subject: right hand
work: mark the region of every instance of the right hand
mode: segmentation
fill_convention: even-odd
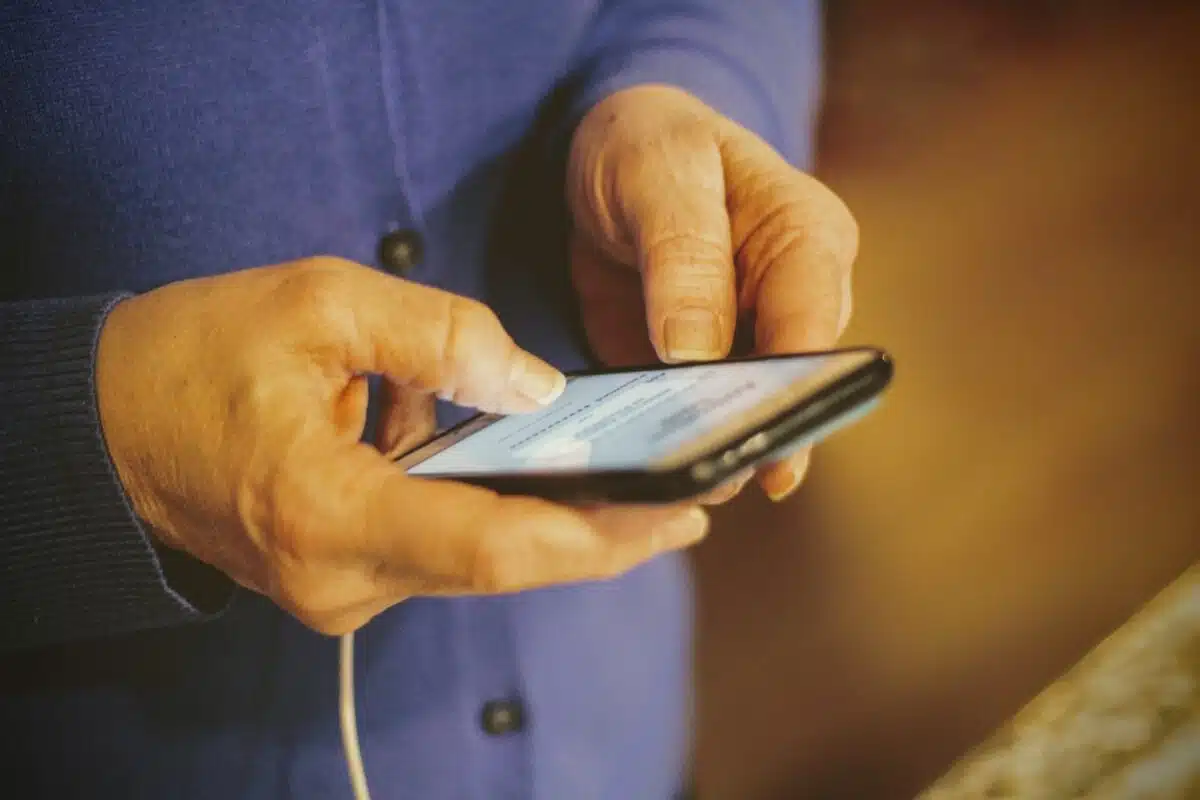
[[[310,627],[330,635],[354,630],[389,606],[413,596],[512,592],[556,583],[613,577],[663,552],[692,544],[704,535],[708,520],[697,507],[574,509],[531,498],[501,496],[464,484],[408,477],[384,455],[432,432],[432,394],[484,410],[509,413],[538,409],[562,390],[561,373],[517,347],[485,305],[336,259],[321,258],[171,284],[118,304],[101,329],[95,376],[101,422],[110,455],[136,514],[159,540],[220,569],[241,585],[266,595]],[[367,374],[384,376],[387,402],[377,448],[360,441],[366,417]]]

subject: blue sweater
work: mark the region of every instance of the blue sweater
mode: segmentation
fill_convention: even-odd
[[[566,132],[589,105],[616,89],[647,81],[679,85],[767,138],[794,161],[808,154],[819,63],[817,3],[803,0],[373,0],[197,0],[11,0],[0,5],[0,651],[0,726],[10,734],[0,756],[6,791],[20,797],[331,798],[350,796],[336,719],[336,643],[305,629],[259,596],[239,592],[205,566],[154,548],[129,510],[99,434],[92,379],[96,333],[116,299],[172,281],[324,253],[379,266],[378,242],[389,230],[414,230],[424,243],[422,260],[407,277],[489,301],[522,344],[566,368],[582,364],[565,278],[560,173]],[[499,598],[409,601],[380,616],[359,635],[358,700],[366,770],[378,798],[545,798],[559,800],[668,798],[678,788],[686,761],[690,659],[688,583],[681,560],[663,557],[621,579]],[[524,724],[497,726],[496,708]]]

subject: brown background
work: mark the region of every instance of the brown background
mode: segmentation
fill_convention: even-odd
[[[818,450],[810,480],[798,497],[778,508],[751,496],[722,511],[716,532],[696,553],[700,593],[698,774],[704,799],[912,797],[1200,555],[1200,425],[1200,126],[1200,8],[1184,3],[1014,3],[838,1],[830,11],[829,75],[820,172],[850,202],[863,228],[855,322],[847,341],[883,344],[896,355],[898,382],[883,409]]]

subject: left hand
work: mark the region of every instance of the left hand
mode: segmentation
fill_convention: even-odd
[[[727,357],[734,349],[763,354],[798,353],[832,348],[849,321],[851,303],[850,275],[858,243],[857,225],[843,202],[819,181],[792,167],[766,142],[681,90],[663,86],[640,86],[614,93],[589,111],[573,136],[567,179],[568,199],[574,222],[571,244],[572,273],[590,345],[601,360],[616,365],[713,360]],[[758,480],[771,499],[781,500],[797,488],[808,465],[808,449],[758,471]],[[742,487],[739,483],[721,494],[724,500]]]

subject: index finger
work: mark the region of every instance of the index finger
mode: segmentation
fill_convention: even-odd
[[[853,217],[839,197],[815,179],[794,169],[757,139],[745,147],[766,149],[758,163],[771,164],[784,178],[746,182],[747,189],[732,185],[729,198],[732,233],[740,273],[745,276],[739,306],[752,311],[756,352],[767,354],[804,353],[832,348],[847,326],[851,311],[851,273],[858,246],[858,229]],[[773,501],[786,499],[800,484],[809,465],[811,449],[806,446],[759,470],[758,482]]]
[[[326,487],[353,484],[355,500],[343,507],[340,517],[325,522],[338,530],[350,556],[364,561],[379,578],[402,596],[405,582],[417,579],[422,585],[439,587],[439,593],[507,593],[554,584],[613,577],[661,553],[690,545],[706,534],[708,518],[697,507],[614,507],[583,511],[532,498],[502,496],[467,484],[410,477],[368,445],[346,445],[337,459],[331,460],[320,483]]]
[[[858,229],[854,218],[841,199],[819,181],[791,167],[763,141],[740,141],[738,149],[763,149],[754,159],[740,153],[737,162],[763,164],[772,175],[753,175],[734,184],[731,179],[728,199],[733,243],[740,274],[744,275],[739,306],[754,313],[756,350],[761,353],[798,353],[832,348],[847,326],[851,310],[851,274],[858,247]]]

